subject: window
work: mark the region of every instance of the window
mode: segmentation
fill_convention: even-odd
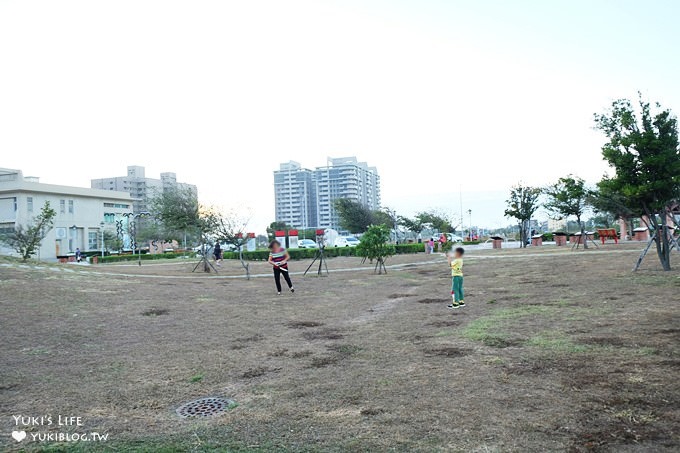
[[[34,212],[33,211],[33,197],[27,197],[27,211],[30,213]]]
[[[0,234],[6,234],[13,233],[15,230],[15,225],[12,221],[12,223],[0,223]]]
[[[105,213],[104,216],[104,222],[107,223],[114,223],[115,221],[115,214],[113,213]]]
[[[89,233],[88,231],[88,250],[97,250],[98,246],[98,232],[94,231],[90,231]]]
[[[129,209],[129,204],[110,203],[104,203],[104,207],[115,208]]]
[[[59,203],[60,203],[60,213],[63,214],[66,212],[65,209],[65,200],[61,199]]]
[[[68,212],[71,214],[75,213],[74,212],[74,200],[69,200],[68,203]]]

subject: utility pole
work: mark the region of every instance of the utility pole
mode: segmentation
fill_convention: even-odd
[[[469,230],[468,237],[469,235],[469,240],[472,241],[472,219],[471,214],[472,212],[470,208],[468,211],[468,212],[470,220],[469,226]]]

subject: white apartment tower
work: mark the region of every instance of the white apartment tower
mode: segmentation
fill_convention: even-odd
[[[380,180],[376,167],[370,167],[364,162],[360,162],[354,157],[328,158],[327,165],[313,170],[304,169],[296,162],[281,163],[280,169],[274,172],[276,219],[296,228],[339,228],[339,219],[334,207],[335,200],[344,198],[356,201],[373,210],[380,209]]]

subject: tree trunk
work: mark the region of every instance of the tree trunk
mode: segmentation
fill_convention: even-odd
[[[665,210],[660,213],[661,221],[661,228],[660,235],[657,235],[657,252],[659,256],[660,261],[664,271],[671,271],[670,260],[670,250],[669,231],[667,223],[667,216]]]
[[[583,242],[584,249],[588,249],[588,244],[587,235],[585,229],[585,223],[581,221],[581,219],[579,215],[577,218],[581,233],[581,239]]]

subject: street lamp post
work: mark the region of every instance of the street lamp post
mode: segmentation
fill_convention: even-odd
[[[75,252],[74,248],[78,248],[74,246],[76,246],[77,238],[77,227],[75,224],[70,227],[71,229],[70,249],[70,252]]]
[[[469,240],[472,241],[472,219],[471,214],[472,212],[470,208],[468,211],[468,212],[470,220],[469,229]]]
[[[100,221],[101,240],[101,257],[103,258],[105,254],[104,234],[104,229],[105,223],[102,221],[101,223]]]

